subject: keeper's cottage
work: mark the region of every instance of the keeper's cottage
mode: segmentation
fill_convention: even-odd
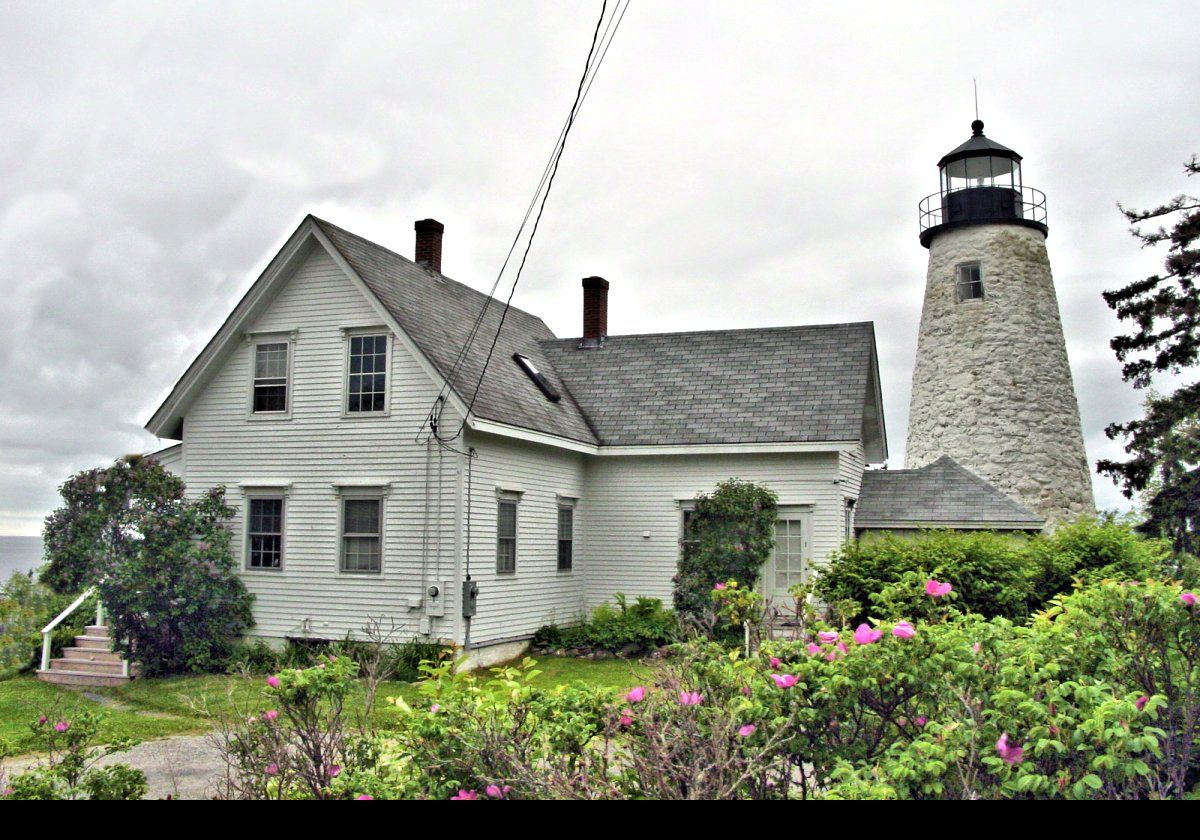
[[[764,484],[779,496],[775,551],[761,578],[767,599],[780,599],[855,534],[933,526],[1028,531],[1092,510],[1077,409],[1047,256],[1044,199],[1020,180],[1020,155],[985,138],[978,122],[971,140],[941,160],[941,190],[922,204],[920,241],[931,250],[913,394],[907,470],[883,470],[888,454],[873,324],[857,323],[643,335],[609,335],[607,280],[582,280],[582,336],[558,339],[537,316],[511,308],[443,274],[443,224],[417,221],[413,260],[311,215],[305,218],[148,421],[152,434],[179,442],[156,454],[196,494],[223,485],[236,511],[234,545],[246,584],[255,597],[255,634],[266,637],[341,637],[377,617],[409,634],[471,646],[480,662],[513,656],[542,623],[569,621],[620,592],[670,599],[686,523],[695,497],[731,476]]]

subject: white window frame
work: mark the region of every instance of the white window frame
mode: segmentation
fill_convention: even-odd
[[[386,537],[387,505],[388,487],[384,485],[335,485],[337,501],[337,574],[352,577],[383,577],[387,566]],[[345,532],[345,503],[349,500],[367,500],[379,502],[379,529],[378,533],[380,562],[378,570],[349,570],[345,568],[345,540],[348,535]],[[366,536],[361,533],[349,536]]]
[[[295,386],[294,368],[295,344],[297,332],[293,331],[247,333],[246,339],[249,350],[248,361],[248,377],[246,413],[248,418],[255,421],[291,420]],[[285,408],[281,411],[268,411],[256,412],[254,408],[255,386],[257,380],[256,373],[256,366],[258,347],[267,344],[287,344],[287,359],[285,391]]]
[[[694,512],[696,508],[696,503],[694,499],[677,500],[678,515],[677,518],[677,548],[678,560],[682,561],[684,555],[685,541],[685,524],[688,512]]]
[[[518,491],[504,490],[498,489],[496,495],[497,502],[496,507],[495,548],[495,572],[498,577],[509,578],[516,576],[518,568],[520,541],[520,513],[522,493]],[[512,504],[514,509],[514,519],[512,540],[513,546],[512,568],[501,570],[500,565],[500,506],[504,504]]]
[[[290,484],[255,484],[242,486],[242,530],[241,541],[242,551],[240,567],[244,573],[254,574],[278,575],[284,572],[287,562],[287,536]],[[282,499],[281,525],[280,564],[278,568],[254,567],[250,566],[250,504],[252,499]]]
[[[578,499],[570,497],[559,496],[557,499],[555,529],[556,538],[555,545],[555,561],[556,571],[563,574],[572,574],[575,570],[576,554],[575,549],[577,528],[576,515]],[[560,555],[562,539],[561,532],[561,513],[564,509],[570,511],[571,519],[571,525],[570,538],[571,548],[570,567],[562,568]]]
[[[960,263],[955,266],[955,298],[957,303],[968,303],[985,300],[986,294],[982,269],[982,264],[979,260]],[[962,277],[963,269],[975,269],[978,273],[978,281],[979,295],[975,297],[963,297],[963,287],[974,285],[974,281],[964,281]]]
[[[340,391],[340,414],[345,419],[390,417],[392,385],[394,369],[394,355],[395,337],[387,326],[377,325],[365,327],[341,328],[344,346],[343,351],[343,370]],[[384,404],[384,409],[377,411],[349,411],[350,362],[352,338],[366,336],[383,336],[386,342]]]

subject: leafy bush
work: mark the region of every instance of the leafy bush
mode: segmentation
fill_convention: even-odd
[[[704,616],[711,612],[710,592],[717,582],[734,580],[744,587],[752,588],[757,581],[761,568],[773,551],[777,500],[773,491],[753,483],[732,479],[718,485],[712,494],[698,496],[684,536],[684,548],[675,579],[674,607],[683,616]]]
[[[400,704],[402,719],[395,734],[377,739],[369,760],[345,776],[344,796],[468,798],[1183,798],[1196,783],[1196,735],[1200,712],[1200,619],[1193,594],[1171,583],[1108,581],[1087,586],[1056,601],[1028,625],[958,613],[952,597],[957,587],[928,581],[929,618],[860,625],[853,633],[828,628],[796,641],[770,643],[751,658],[704,640],[679,646],[650,683],[619,698],[577,687],[542,692],[529,684],[534,665],[497,670],[489,681],[430,667],[421,705]]]
[[[851,604],[848,617],[853,624],[870,616],[899,617],[905,612],[880,612],[882,598],[896,595],[896,585],[914,594],[907,606],[923,603],[912,583],[932,578],[953,580],[962,609],[988,617],[1001,616],[1021,621],[1046,605],[1053,597],[1069,590],[1074,580],[1097,580],[1107,577],[1131,579],[1162,574],[1171,554],[1166,543],[1141,537],[1129,525],[1113,521],[1082,521],[1061,527],[1053,534],[1021,538],[990,532],[927,531],[912,537],[886,535],[875,539],[847,542],[835,555],[816,581],[816,594],[828,603]]]
[[[30,725],[46,756],[41,764],[0,783],[0,799],[23,800],[138,800],[146,794],[147,781],[143,772],[121,764],[98,767],[100,759],[129,750],[133,742],[123,741],[103,746],[94,746],[102,717],[92,712],[81,712],[68,718],[50,709]]]
[[[252,597],[237,574],[230,547],[231,533],[226,524],[233,512],[225,503],[223,488],[218,488],[193,501],[178,499],[153,511],[144,511],[138,520],[139,539],[129,552],[105,556],[97,586],[108,613],[108,621],[116,649],[141,662],[145,675],[224,670],[237,638],[253,623],[251,609]]]
[[[74,594],[59,595],[27,574],[14,573],[0,589],[0,679],[6,679],[20,672],[37,668],[40,662],[42,644],[41,629],[76,599]],[[94,613],[94,604],[85,602],[80,608],[65,619],[52,633],[52,656],[60,656],[62,648],[71,644],[75,636],[81,634]]]
[[[546,625],[538,630],[533,639],[534,646],[550,648],[592,649],[614,652],[644,653],[674,642],[679,638],[679,626],[675,614],[664,608],[658,599],[637,598],[631,606],[623,594],[617,593],[614,604],[602,604],[594,610],[589,620],[573,626]]]
[[[234,648],[226,669],[230,673],[271,674],[284,669],[313,667],[331,656],[345,656],[360,664],[377,658],[376,642],[348,637],[340,641],[289,639],[283,650],[277,650],[261,639],[243,641]],[[378,653],[381,660],[380,670],[388,680],[411,682],[419,678],[419,666],[426,661],[439,661],[447,657],[450,649],[440,644],[415,637],[406,641],[383,643]]]

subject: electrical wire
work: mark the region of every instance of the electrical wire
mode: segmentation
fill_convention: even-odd
[[[460,437],[479,394],[487,370],[493,357],[517,287],[540,223],[570,131],[588,94],[632,0],[618,0],[605,26],[608,1],[604,0],[585,65],[569,115],[560,132],[552,152],[499,272],[456,358],[449,375],[444,381],[432,408],[417,435],[418,441],[427,426],[431,436],[444,446],[451,444]],[[452,387],[484,322],[495,293],[522,236],[539,196],[541,202],[495,332],[462,421],[453,435],[444,436],[438,427],[447,392]]]

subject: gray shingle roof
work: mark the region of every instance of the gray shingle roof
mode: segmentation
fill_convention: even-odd
[[[604,445],[636,445],[842,441],[859,439],[863,435],[864,409],[874,358],[874,325],[866,323],[608,337],[600,348],[579,349],[579,339],[543,340],[539,342]]]
[[[891,470],[869,470],[864,473],[860,494],[855,510],[855,526],[861,528],[881,527],[962,526],[1036,529],[1045,524],[1043,520],[949,457],[945,456],[919,469]]]
[[[486,304],[487,314],[477,337],[451,385],[463,400],[470,401],[500,319],[503,304],[469,287],[438,274],[434,274],[406,258],[358,236],[314,217],[317,225],[444,378],[449,378],[473,323]],[[597,442],[583,415],[547,359],[538,342],[555,337],[541,319],[514,307],[510,310],[472,411],[482,418],[592,444]],[[564,397],[558,402],[549,401],[511,357],[517,351],[529,357]]]

